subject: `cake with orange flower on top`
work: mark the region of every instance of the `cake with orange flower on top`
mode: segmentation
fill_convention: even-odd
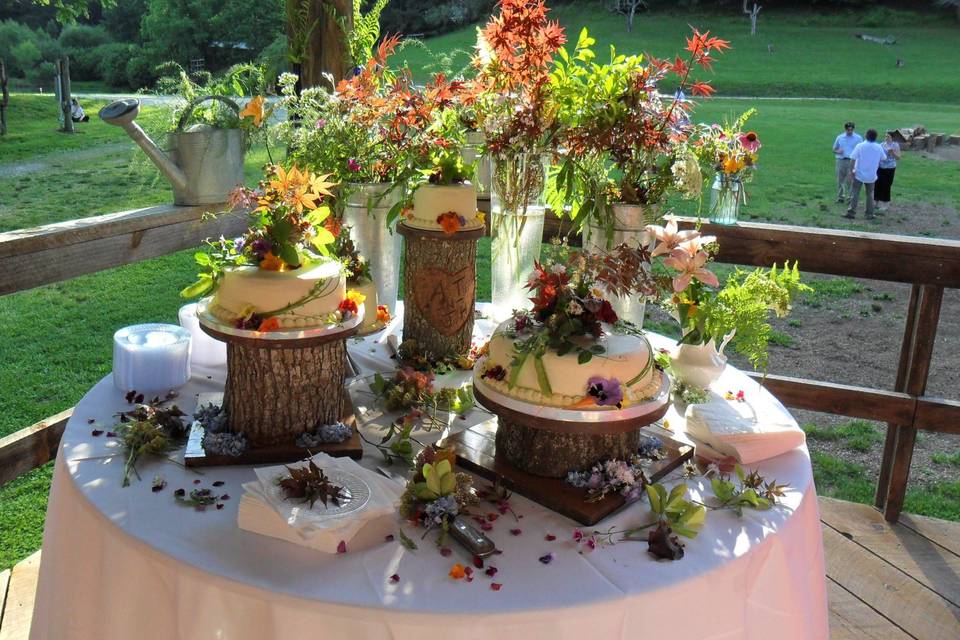
[[[428,176],[428,182],[418,187],[413,196],[413,207],[406,212],[403,223],[410,227],[423,230],[440,231],[449,234],[482,228],[485,221],[482,213],[478,212],[476,187],[469,181],[472,176],[472,168],[464,166],[458,155],[441,158],[433,169],[425,171]]]
[[[257,331],[293,330],[337,324],[356,313],[358,295],[349,296],[346,287],[346,270],[343,263],[327,256],[327,247],[336,239],[325,223],[331,212],[325,200],[331,196],[332,183],[310,172],[271,166],[256,189],[240,187],[231,194],[231,205],[250,210],[252,224],[245,234],[237,238],[208,241],[208,251],[195,254],[198,264],[204,268],[197,282],[181,292],[186,298],[213,293],[206,306],[206,312],[218,321],[236,328]]]

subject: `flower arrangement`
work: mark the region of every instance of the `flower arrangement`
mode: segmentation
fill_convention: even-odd
[[[423,449],[416,459],[415,472],[401,498],[400,511],[402,516],[426,529],[424,536],[431,530],[440,528],[437,544],[442,545],[453,519],[478,500],[472,489],[472,476],[454,470],[456,455],[454,451],[449,449],[440,449],[430,446]]]
[[[343,263],[347,276],[347,283],[354,285],[363,285],[372,281],[369,264],[365,257],[360,253],[350,235],[351,227],[342,224],[332,216],[326,219],[328,223],[324,227],[336,237],[330,251]]]
[[[702,180],[692,148],[696,129],[688,121],[692,103],[683,97],[687,91],[696,96],[709,96],[714,89],[706,82],[693,80],[692,74],[695,68],[710,69],[715,54],[729,48],[729,42],[696,30],[687,40],[687,58],[661,59],[648,55],[624,56],[611,49],[610,61],[605,64],[595,64],[594,40],[584,28],[572,53],[561,48],[551,82],[560,128],[558,145],[563,151],[563,162],[552,177],[551,203],[558,212],[566,205],[576,226],[582,227],[588,220],[605,227],[610,237],[614,224],[612,203],[640,205],[659,204],[670,191],[689,198],[699,196]],[[675,77],[678,89],[673,98],[664,99],[659,89],[671,75]]]
[[[536,262],[534,272],[526,286],[531,291],[532,311],[516,311],[509,333],[516,339],[516,352],[507,381],[511,388],[516,384],[521,368],[528,358],[533,358],[541,393],[552,396],[552,389],[542,359],[547,350],[563,355],[575,352],[581,365],[606,351],[596,340],[604,333],[603,325],[617,323],[619,319],[606,296],[635,294],[648,295],[654,292],[654,281],[647,268],[648,264],[642,250],[622,245],[609,254],[594,254],[582,252],[569,252],[563,247],[543,264]],[[617,405],[623,399],[619,380],[591,379],[589,387],[585,392],[591,403],[600,406]],[[625,385],[630,386],[635,381],[624,381]],[[494,376],[498,373],[483,372]]]
[[[747,272],[738,268],[721,287],[718,277],[707,268],[716,250],[715,236],[702,236],[695,230],[679,231],[675,217],[668,216],[665,226],[649,225],[646,230],[657,240],[651,256],[664,256],[661,262],[667,273],[664,288],[669,291],[666,304],[673,312],[681,327],[681,343],[698,345],[728,339],[736,351],[749,360],[755,368],[765,369],[768,359],[768,344],[773,331],[768,322],[771,312],[780,318],[787,315],[796,296],[810,288],[801,283],[798,263]]]
[[[746,199],[742,184],[750,180],[756,168],[761,144],[758,135],[753,131],[743,131],[744,125],[757,110],[751,109],[744,113],[732,123],[700,125],[698,134],[696,151],[701,160],[715,171],[716,178],[714,188],[718,192],[712,206],[714,210],[725,202],[733,200],[737,206]]]

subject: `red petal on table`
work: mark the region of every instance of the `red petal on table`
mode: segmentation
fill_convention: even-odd
[[[451,555],[452,553],[452,549],[447,547],[441,547],[440,549],[440,553],[443,557],[447,557]]]
[[[498,506],[498,510],[501,515],[506,513],[509,509],[509,505],[507,505],[502,504]]]
[[[493,527],[490,523],[486,522],[483,522],[480,526],[483,531],[489,531],[493,529]]]
[[[387,534],[385,537],[385,541],[388,542],[392,542],[395,538],[393,534]]]
[[[200,484],[201,482],[201,480],[199,479],[195,479],[193,482],[194,485]]]
[[[91,435],[94,437],[98,437],[104,433],[104,431],[99,429],[95,429],[91,431]]]
[[[216,509],[219,510],[223,509],[224,505],[222,503],[218,503],[216,506]]]
[[[510,530],[511,535],[517,536],[521,534],[522,530],[518,528],[515,528]]]
[[[222,500],[229,500],[230,498],[229,494],[224,494],[219,498]]]
[[[500,514],[494,513],[488,513],[487,516],[487,520],[491,522],[496,521],[499,517]]]
[[[174,495],[177,497],[181,497],[185,496],[186,491],[182,488],[178,488],[180,489],[175,490]]]
[[[90,418],[87,420],[87,424],[94,424],[96,420],[94,419],[96,418]]]
[[[464,566],[464,571],[467,576],[472,576],[474,572],[473,568],[469,566]]]
[[[347,549],[345,541],[341,540],[338,545],[337,548],[337,553],[339,554],[346,553]]]
[[[481,557],[477,556],[474,556],[473,561],[473,563],[474,567],[479,568],[483,568],[484,566],[484,561]]]
[[[553,560],[555,555],[551,552],[544,555],[539,558],[539,561],[544,564],[550,564]]]
[[[551,541],[551,542],[556,540],[556,536],[548,533],[545,537],[546,542],[547,541]]]
[[[497,567],[491,565],[491,566],[487,567],[485,571],[485,574],[490,577],[494,577],[498,571]]]
[[[219,487],[224,485],[226,483],[223,481],[214,481],[212,484],[213,487]]]
[[[494,582],[490,584],[490,589],[495,591],[499,591],[502,587],[502,585],[503,584]]]
[[[389,579],[393,583],[399,582],[400,578],[399,574],[394,573],[396,574],[391,575]]]

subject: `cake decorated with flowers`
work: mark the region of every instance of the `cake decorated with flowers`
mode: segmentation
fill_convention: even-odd
[[[248,323],[238,328],[259,329],[249,325],[250,318],[275,318],[278,329],[287,330],[326,325],[337,314],[342,301],[346,299],[346,279],[341,262],[331,259],[321,259],[292,270],[268,270],[255,266],[240,266],[227,269],[207,309],[209,313],[225,324],[235,325]]]
[[[414,192],[412,209],[408,210],[404,222],[407,226],[418,229],[450,233],[478,229],[484,226],[484,221],[477,209],[477,195],[475,186],[468,182],[457,184],[444,185],[436,184],[424,184]]]
[[[481,387],[534,405],[585,411],[621,409],[657,396],[662,386],[662,373],[655,367],[653,350],[643,332],[629,323],[621,322],[606,296],[609,291],[644,291],[648,283],[646,273],[629,265],[637,265],[636,261],[627,260],[619,273],[615,261],[606,256],[577,253],[545,264],[537,264],[528,286],[532,293],[533,310],[519,310],[497,328],[476,365],[475,375]],[[623,252],[636,251],[624,246]]]
[[[572,339],[575,349],[563,354],[549,349],[538,358],[525,355],[525,343],[538,328],[526,314],[506,321],[497,328],[488,345],[486,355],[479,364],[478,373],[483,384],[504,395],[537,405],[580,410],[621,408],[644,401],[656,395],[661,385],[661,375],[653,363],[653,354],[647,339],[630,333],[620,333],[614,325],[600,323],[600,336],[583,336]],[[582,353],[592,353],[588,362],[582,362]]]

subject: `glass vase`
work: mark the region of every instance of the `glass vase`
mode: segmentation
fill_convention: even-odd
[[[583,248],[593,252],[606,252],[622,244],[634,246],[650,244],[650,239],[645,230],[646,225],[655,223],[659,217],[659,203],[641,205],[621,203],[613,203],[611,207],[613,216],[612,226],[601,224],[591,218],[585,225],[583,231]],[[637,295],[627,297],[611,297],[611,304],[620,319],[632,322],[638,329],[643,327],[646,303],[646,299]]]
[[[472,131],[466,134],[466,143],[462,149],[461,154],[464,163],[475,167],[475,177],[473,181],[477,189],[478,199],[489,200],[491,196],[491,164],[489,155],[484,153],[485,137],[482,132]]]
[[[710,205],[710,221],[719,224],[733,224],[737,222],[740,204],[743,198],[743,188],[741,179],[739,175],[729,175],[717,173],[712,186]]]
[[[344,210],[344,224],[349,225],[351,236],[359,252],[369,263],[371,276],[375,285],[377,298],[376,304],[385,305],[393,314],[397,303],[400,278],[401,236],[393,229],[389,228],[386,221],[388,213],[401,197],[400,187],[387,183],[352,183],[347,185],[348,193]]]
[[[546,163],[548,157],[540,153],[518,153],[494,157],[492,162],[491,223],[491,275],[492,299],[498,316],[507,317],[513,309],[531,308],[526,284],[541,253],[545,209]]]

